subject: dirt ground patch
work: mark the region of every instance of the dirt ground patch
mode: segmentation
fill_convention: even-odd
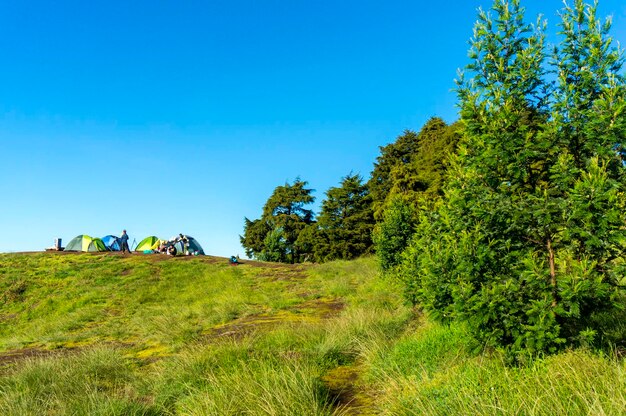
[[[133,347],[134,343],[114,341],[104,342],[78,346],[69,346],[50,350],[41,348],[29,347],[1,352],[0,353],[0,371],[24,360],[30,359],[47,358],[67,356],[73,354],[77,354],[83,351],[100,346],[105,346],[117,349],[127,349]]]
[[[338,299],[332,299],[320,298],[307,301],[295,307],[298,310],[318,317],[322,319],[328,319],[337,316],[346,306],[342,300]]]
[[[21,349],[8,351],[6,352],[0,353],[0,370],[5,367],[28,358],[42,358],[46,357],[57,356],[68,353],[71,349],[55,350],[49,350],[34,348],[23,348]]]
[[[336,407],[349,415],[372,415],[372,398],[365,394],[360,388],[358,383],[361,370],[358,366],[353,365],[351,366],[343,366],[337,367],[331,370],[325,375],[322,378],[327,387]]]
[[[294,323],[317,322],[328,319],[338,315],[346,306],[341,300],[320,298],[307,301],[285,310],[281,310],[271,314],[258,314],[236,319],[230,322],[214,327],[208,332],[207,337],[209,340],[223,338],[240,339],[257,331],[266,330],[270,327],[286,323]]]

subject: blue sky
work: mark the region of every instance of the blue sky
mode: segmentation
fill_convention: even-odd
[[[368,178],[379,147],[393,141],[405,129],[417,130],[434,114],[449,122],[456,120],[454,81],[457,69],[466,65],[468,42],[478,6],[490,6],[489,0],[427,1],[278,0],[256,1],[31,1],[0,1],[0,187],[2,202],[0,209],[0,252],[41,250],[60,237],[66,242],[80,233],[100,237],[127,229],[132,240],[155,234],[165,239],[180,232],[196,237],[209,255],[245,254],[239,243],[244,217],[256,218],[275,187],[300,176],[316,190],[317,206],[327,190],[352,171]],[[600,0],[600,13],[614,15],[613,37],[626,44],[626,5],[620,0]],[[530,17],[542,11],[554,31],[561,0],[525,1]]]

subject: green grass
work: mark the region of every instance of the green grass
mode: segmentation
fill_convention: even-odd
[[[383,391],[379,414],[398,415],[621,415],[626,412],[626,362],[614,354],[609,356],[581,349],[543,358],[538,358],[520,367],[506,366],[504,357],[496,352],[477,354],[471,353],[473,344],[464,327],[456,325],[448,327],[427,323],[418,329],[407,334],[371,358],[369,365],[369,376]]]
[[[403,304],[394,282],[379,279],[374,258],[320,265],[282,265],[251,262],[232,268],[225,259],[42,253],[0,255],[0,415],[340,415],[344,414],[433,415],[589,415],[622,415],[626,406],[626,367],[623,359],[578,349],[531,362],[520,368],[507,367],[498,352],[479,353],[463,326],[440,326]]]

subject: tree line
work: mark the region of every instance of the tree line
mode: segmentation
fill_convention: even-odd
[[[432,117],[418,133],[408,129],[392,143],[381,148],[370,178],[365,182],[361,175],[351,173],[341,179],[339,186],[330,188],[326,193],[318,216],[309,208],[314,201],[313,189],[308,187],[308,182],[298,178],[292,182],[277,186],[263,207],[261,217],[255,220],[244,218],[244,232],[240,239],[248,257],[269,261],[296,263],[304,261],[322,262],[340,259],[352,259],[374,252],[374,242],[385,212],[396,198],[414,205],[419,198],[432,199],[441,193],[446,163],[449,154],[458,140],[458,123],[449,126],[440,118]]]
[[[609,35],[611,22],[597,16],[597,5],[575,0],[561,9],[557,45],[547,45],[545,20],[528,23],[520,0],[495,0],[489,11],[480,10],[470,43],[469,62],[456,80],[460,121],[449,125],[439,118],[431,118],[418,133],[406,130],[395,142],[381,148],[370,177],[365,183],[359,175],[347,175],[338,187],[328,190],[319,217],[305,207],[314,200],[305,180],[277,187],[265,205],[261,219],[246,221],[241,241],[248,255],[267,260],[292,262],[348,259],[375,251],[384,275],[401,283],[407,300],[442,322],[464,321],[482,346],[502,348],[513,358],[558,350],[568,346],[626,346],[626,293],[626,82],[622,71],[623,53]]]

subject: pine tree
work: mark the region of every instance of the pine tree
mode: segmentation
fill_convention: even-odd
[[[263,208],[263,213],[260,219],[252,221],[246,218],[244,226],[244,235],[240,236],[240,240],[245,249],[248,256],[253,256],[262,260],[287,262],[296,263],[301,261],[301,253],[296,242],[301,231],[314,222],[314,215],[313,211],[304,207],[314,202],[315,198],[311,195],[313,190],[305,187],[309,184],[297,178],[292,185],[286,182],[284,186],[277,186]]]
[[[321,261],[325,261],[337,259],[352,259],[370,252],[372,248],[372,231],[374,223],[370,196],[366,185],[362,183],[362,176],[350,174],[342,179],[341,186],[330,188],[326,193],[326,198],[322,203],[321,211],[318,220],[319,232],[315,249],[316,257]]]
[[[381,153],[374,166],[368,185],[372,198],[375,221],[382,221],[385,210],[391,205],[391,201],[400,198],[417,208],[417,201],[429,203],[441,196],[444,176],[450,154],[454,152],[458,141],[459,124],[448,125],[440,118],[432,116],[417,133],[407,130],[393,143],[380,148]]]
[[[380,156],[378,156],[369,180],[367,184],[369,190],[372,197],[374,216],[377,222],[381,220],[388,201],[388,196],[393,186],[392,171],[403,165],[409,164],[412,158],[417,153],[420,144],[417,132],[409,130],[405,130],[403,134],[397,138],[395,142],[380,148]]]
[[[381,269],[386,275],[393,275],[395,268],[402,262],[402,254],[409,244],[415,232],[415,226],[416,220],[414,210],[410,204],[401,198],[395,198],[390,204],[389,208],[384,211],[383,220],[376,225],[373,236],[374,240],[375,249]]]
[[[267,235],[271,230],[270,225],[262,219],[252,220],[244,217],[244,233],[242,237],[240,234],[240,241],[245,250],[246,254],[249,258],[257,257],[265,249],[265,239]]]
[[[459,153],[452,163],[442,205],[435,214],[421,218],[418,235],[404,259],[404,276],[412,286],[410,292],[440,317],[465,319],[479,339],[489,345],[504,346],[510,351],[553,351],[563,345],[592,340],[598,315],[616,307],[626,245],[624,209],[624,166],[620,157],[626,136],[623,80],[620,76],[621,55],[608,38],[609,23],[599,24],[594,8],[578,0],[562,12],[562,42],[551,60],[559,78],[555,86],[548,81],[543,22],[527,25],[519,0],[495,0],[491,13],[481,12],[474,30],[467,81],[461,78],[458,85],[463,131]]]

